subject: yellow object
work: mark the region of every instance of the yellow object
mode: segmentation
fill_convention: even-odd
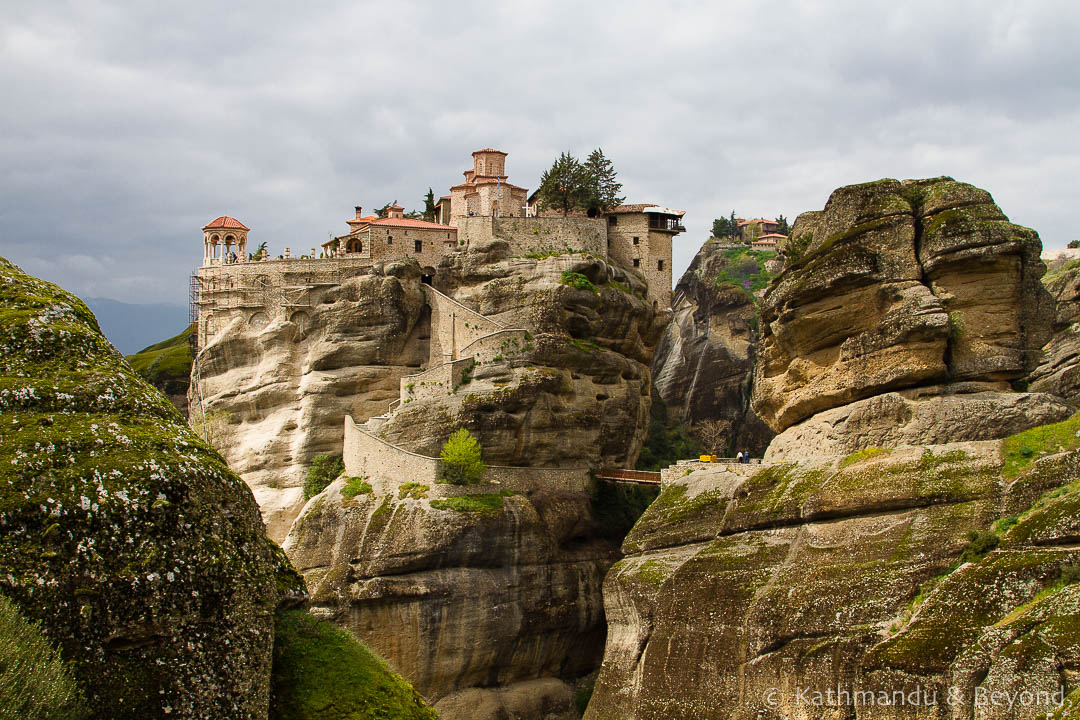
[[[707,455],[699,455],[699,461],[702,462],[707,463],[715,461],[715,456]]]

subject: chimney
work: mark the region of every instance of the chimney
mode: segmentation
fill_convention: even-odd
[[[356,206],[355,207],[355,218],[359,220],[362,216],[362,207],[358,205]]]

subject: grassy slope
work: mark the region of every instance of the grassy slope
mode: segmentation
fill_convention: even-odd
[[[437,716],[407,682],[388,667],[385,662],[347,631],[329,623],[315,619],[303,611],[295,610],[278,613],[274,652],[274,672],[272,683],[271,720],[436,720]]]
[[[192,330],[190,326],[178,335],[148,347],[135,354],[125,357],[133,370],[157,387],[168,393],[184,393],[188,385],[192,362],[189,340]]]

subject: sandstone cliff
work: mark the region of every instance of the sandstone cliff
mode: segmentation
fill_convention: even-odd
[[[299,594],[303,585],[278,548],[267,540],[252,493],[212,449],[194,435],[167,399],[134,373],[100,332],[94,317],[81,301],[52,284],[33,278],[0,258],[0,317],[2,324],[0,407],[0,587],[27,615],[37,619],[74,668],[95,717],[138,718],[266,718],[268,709],[274,610],[288,592]]]
[[[252,489],[260,506],[270,537],[281,542],[303,503],[301,487],[308,465],[317,453],[341,453],[343,419],[348,413],[359,419],[382,413],[398,395],[400,377],[418,370],[428,360],[427,327],[418,265],[397,264],[344,280],[340,285],[314,288],[306,299],[308,317],[301,324],[282,318],[264,326],[237,321],[220,331],[199,354],[196,369],[201,397],[189,395],[192,421]]]
[[[673,476],[624,543],[625,558],[611,569],[603,587],[609,628],[604,663],[585,719],[704,718],[1033,718],[1056,708],[1066,695],[1073,706],[1080,701],[1080,635],[1076,620],[1080,597],[1077,519],[1080,419],[1008,439],[859,453],[795,464],[713,467]],[[896,703],[874,706],[860,691],[878,698],[917,691],[937,702],[931,707]]]
[[[1046,268],[1039,259],[1040,245],[1036,232],[1010,223],[986,191],[946,178],[926,180],[886,180],[836,189],[823,211],[801,215],[793,228],[794,241],[809,246],[805,254],[776,277],[762,300],[762,333],[753,391],[753,407],[767,423],[782,434],[769,450],[785,448],[787,458],[800,445],[805,452],[842,453],[876,444],[886,424],[908,425],[893,432],[909,444],[998,437],[1036,424],[1066,417],[1072,408],[1047,395],[1020,402],[1008,392],[1039,363],[1042,346],[1049,337],[1054,302],[1039,282]],[[844,421],[859,420],[837,436],[847,440],[811,448],[806,438],[829,439],[837,418],[813,415],[889,393],[917,389],[880,406],[885,415],[875,420],[876,406],[851,407]],[[950,407],[947,428],[932,419],[941,415],[938,404]],[[788,429],[800,423],[800,440],[792,441]],[[991,424],[984,416],[988,412],[1008,420]]]
[[[1054,335],[1046,346],[1043,360],[1030,376],[1030,390],[1051,393],[1076,404],[1080,402],[1080,327],[1077,323],[1080,319],[1080,263],[1071,261],[1058,271],[1044,278],[1046,287],[1056,302],[1056,312],[1053,326]]]
[[[616,545],[600,540],[591,520],[587,495],[544,492],[510,495],[497,491],[446,500],[434,499],[434,487],[416,484],[386,493],[377,484],[373,492],[349,496],[344,478],[310,501],[295,524],[283,547],[305,576],[312,594],[312,610],[347,628],[385,657],[432,703],[444,719],[497,720],[512,710],[517,718],[573,717],[570,682],[598,667],[603,647],[604,629],[601,587],[605,571],[618,558]]]
[[[507,242],[498,241],[444,258],[433,284],[462,305],[507,327],[529,332],[473,368],[461,388],[445,387],[445,394],[419,393],[397,409],[379,431],[388,441],[423,454],[435,455],[452,430],[465,425],[482,441],[489,464],[544,466],[632,466],[640,450],[649,413],[650,361],[669,314],[645,302],[642,279],[585,253],[511,258]],[[238,321],[220,331],[199,356],[201,403],[192,399],[192,417],[232,466],[252,486],[272,538],[282,540],[303,504],[300,484],[314,454],[341,452],[344,415],[360,421],[386,413],[390,403],[398,399],[401,379],[441,363],[432,347],[432,311],[425,301],[418,264],[403,262],[373,267],[372,272],[345,279],[340,285],[314,288],[308,295],[309,314],[302,327],[283,319],[261,327]]]
[[[774,433],[749,407],[756,337],[759,319],[755,300],[756,284],[767,282],[770,273],[763,267],[771,253],[748,252],[744,249],[720,247],[719,241],[710,240],[702,246],[677,285],[673,303],[673,317],[657,349],[652,366],[655,387],[665,406],[668,423],[683,423],[701,439],[706,450],[730,456],[741,450],[760,456]]]

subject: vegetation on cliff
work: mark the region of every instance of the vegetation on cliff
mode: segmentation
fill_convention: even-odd
[[[274,647],[274,670],[271,693],[271,720],[435,720],[437,715],[405,680],[390,669],[386,663],[349,632],[330,623],[318,620],[300,609],[277,614]]]
[[[462,427],[454,431],[443,446],[440,453],[440,466],[441,480],[454,485],[465,485],[479,483],[488,468],[482,458],[482,452],[478,442],[467,429]]]

